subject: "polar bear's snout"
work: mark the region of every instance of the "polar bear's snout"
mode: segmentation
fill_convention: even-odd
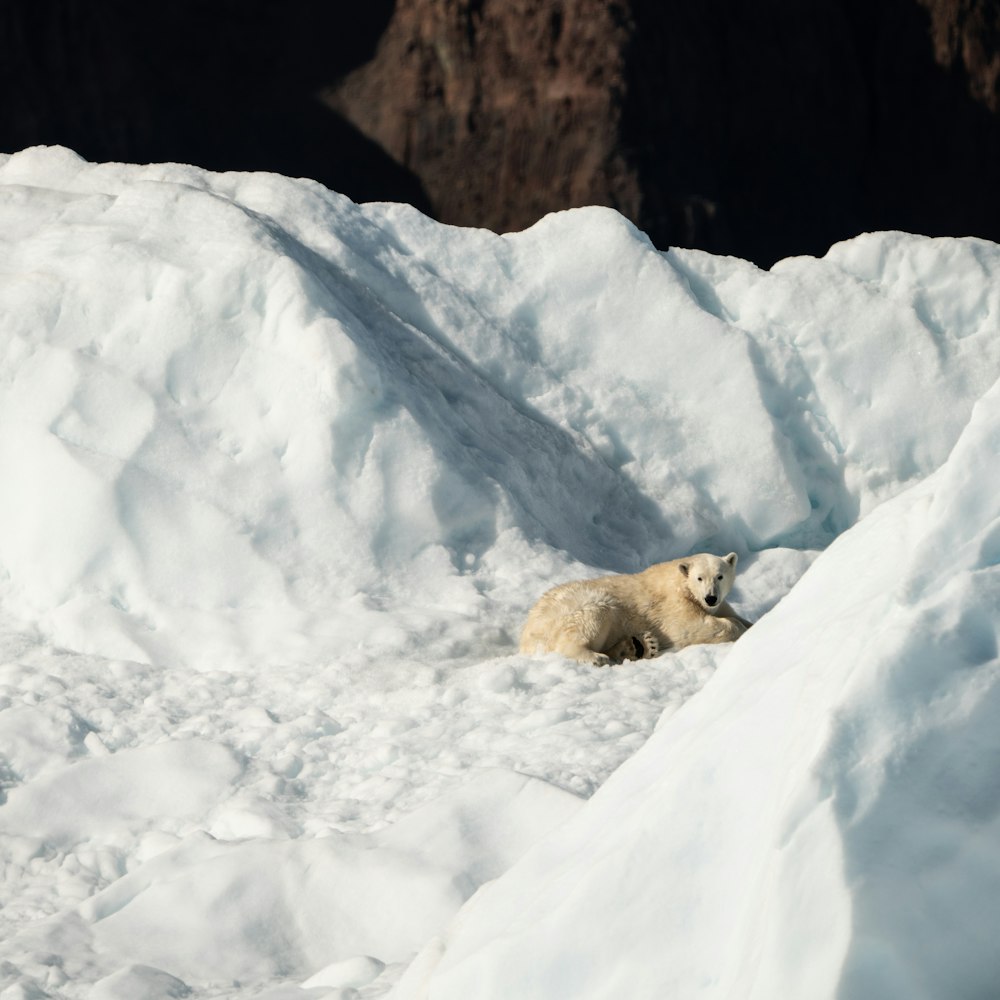
[[[711,614],[717,613],[722,607],[732,585],[737,557],[735,553],[731,553],[723,559],[704,554],[678,564],[678,568],[687,579],[688,588],[693,599],[706,611]]]

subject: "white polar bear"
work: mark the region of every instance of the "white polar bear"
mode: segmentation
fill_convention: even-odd
[[[552,651],[580,661],[599,665],[654,656],[660,651],[677,650],[692,644],[734,641],[752,624],[736,614],[725,599],[734,583],[737,554],[732,552],[723,558],[704,553],[652,566],[638,574],[610,576],[561,584],[544,593],[528,615],[521,637],[520,652],[526,655]]]

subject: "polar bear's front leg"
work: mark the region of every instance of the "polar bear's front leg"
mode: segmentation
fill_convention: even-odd
[[[636,651],[636,644],[632,636],[627,636],[618,642],[609,647],[604,651],[611,662],[618,663],[639,658]]]
[[[727,642],[734,641],[744,634],[746,628],[738,618],[732,618],[707,616],[713,635],[709,642]]]
[[[737,622],[742,626],[744,631],[752,627],[753,623],[737,614],[727,601],[723,601],[716,612],[716,617],[732,619]]]

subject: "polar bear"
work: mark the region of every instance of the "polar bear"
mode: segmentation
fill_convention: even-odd
[[[663,651],[680,649],[691,644],[734,641],[752,624],[736,614],[725,599],[735,582],[736,552],[723,557],[702,553],[654,565],[637,574],[610,576],[561,584],[545,592],[529,613],[520,640],[520,653],[557,652],[579,661],[599,665],[654,656]]]

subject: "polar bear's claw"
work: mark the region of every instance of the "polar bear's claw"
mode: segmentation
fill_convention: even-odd
[[[654,632],[646,631],[640,636],[631,638],[635,648],[635,659],[648,659],[653,658],[659,654],[660,650],[659,641]]]

